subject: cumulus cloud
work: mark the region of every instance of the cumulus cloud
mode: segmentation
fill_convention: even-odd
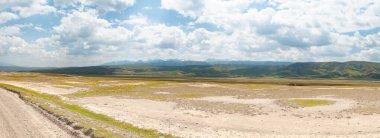
[[[130,27],[143,26],[150,24],[150,22],[148,18],[147,17],[140,14],[138,15],[131,15],[129,18],[129,19],[117,22],[121,25],[130,26]]]
[[[4,26],[6,27],[1,27],[0,30],[0,36],[15,36],[19,35],[21,30],[19,26]]]
[[[183,15],[194,18],[199,23],[211,23],[224,28],[229,31],[256,30],[256,33],[268,38],[272,39],[283,45],[299,47],[304,47],[324,45],[330,44],[329,33],[339,33],[355,31],[361,29],[370,29],[376,27],[380,24],[380,16],[375,7],[379,7],[380,3],[372,0],[368,0],[357,2],[338,0],[326,0],[310,1],[300,0],[294,1],[276,0],[267,2],[267,5],[272,5],[260,10],[249,7],[257,1],[249,0],[228,1],[222,0],[198,1],[175,0],[162,0],[162,8],[174,10]]]
[[[0,10],[9,10],[16,13],[22,17],[27,17],[38,14],[45,14],[50,12],[54,12],[56,9],[48,4],[47,0],[14,0],[10,1],[6,0],[7,1],[0,1]]]
[[[335,0],[327,0],[307,1],[301,0],[291,1],[279,0],[275,0],[276,5],[279,10],[278,16],[276,20],[284,24],[297,26],[298,27],[318,27],[326,29],[331,31],[342,32],[349,32],[361,29],[367,29],[372,28],[378,26],[380,22],[380,18],[378,14],[374,8],[379,7],[380,3],[379,1],[367,0],[357,1]]]
[[[0,1],[0,59],[5,56],[16,55],[30,59],[37,59],[41,57],[49,57],[37,64],[42,65],[67,66],[92,65],[117,60],[158,59],[176,59],[203,60],[211,58],[235,60],[267,60],[290,61],[332,61],[363,60],[380,61],[379,55],[380,51],[380,32],[375,29],[380,27],[380,2],[376,0],[351,1],[343,0],[298,0],[292,1],[282,0],[161,0],[160,7],[151,7],[148,12],[135,12],[131,14],[122,12],[133,6],[140,1],[130,0],[53,0],[53,5],[45,0],[30,0],[16,1]],[[27,41],[23,31],[26,27],[18,25],[8,25],[9,21],[32,16],[38,14],[44,14],[56,11],[60,15],[53,27],[45,28],[45,26],[36,24],[33,30],[40,33],[44,33],[43,37]],[[176,11],[180,17],[171,17],[167,19],[159,14],[164,14]],[[181,20],[182,18],[187,19],[178,25],[170,24],[175,20]],[[361,30],[369,30],[367,34],[357,33]],[[212,26],[218,29],[211,29],[203,24]],[[149,15],[150,11],[157,14]],[[142,7],[142,11],[147,9]]]
[[[20,52],[16,50],[19,49],[22,47],[26,46],[27,44],[23,39],[18,37],[12,36],[6,36],[0,35],[0,54],[3,55],[4,55],[15,52]]]
[[[45,66],[48,64],[54,63],[54,59],[59,59],[58,53],[61,53],[58,50],[48,51],[49,47],[48,46],[49,43],[43,42],[41,40],[37,40],[33,42],[28,42],[22,38],[22,29],[30,27],[31,25],[28,24],[24,25],[17,25],[0,27],[0,59],[20,65],[24,65],[27,63],[32,63],[27,66]],[[45,60],[50,60],[49,63],[44,63]]]
[[[136,2],[133,0],[100,0],[83,0],[83,3],[90,5],[95,5],[98,10],[102,12],[114,11],[118,11],[126,9],[126,8],[131,6]]]
[[[121,11],[126,9],[131,6],[135,3],[135,0],[54,0],[54,4],[57,6],[67,8],[65,7],[75,6],[73,7],[83,5],[85,6],[94,7],[101,13],[109,12],[114,11]]]
[[[0,24],[5,23],[11,20],[17,19],[18,17],[16,14],[8,12],[1,12],[0,15]]]
[[[59,43],[58,45],[68,48],[68,54],[73,55],[83,55],[98,54],[101,52],[107,52],[106,48],[111,52],[117,50],[117,46],[121,45],[128,40],[130,36],[130,32],[126,29],[121,27],[111,27],[111,23],[106,20],[98,18],[96,11],[76,11],[63,18],[59,26],[54,27],[54,32],[55,34],[52,39],[53,39]]]

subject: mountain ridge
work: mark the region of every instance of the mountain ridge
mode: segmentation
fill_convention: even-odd
[[[35,70],[35,72],[65,74],[88,75],[111,75],[153,77],[247,77],[252,78],[267,77],[288,78],[292,78],[341,79],[380,79],[380,63],[361,61],[350,61],[346,62],[299,62],[286,65],[279,64],[279,65],[264,64],[258,65],[188,65],[166,66],[138,65],[118,65],[102,66],[82,67],[60,68],[41,70]]]
[[[292,62],[272,61],[254,61],[242,60],[238,61],[220,60],[206,60],[204,61],[186,60],[170,59],[166,60],[158,59],[154,59],[156,60],[151,60],[141,61],[143,60],[135,61],[127,61],[129,60],[110,62],[99,65],[102,66],[198,66],[196,65],[200,66],[221,65],[242,66],[265,65],[288,65],[292,63]]]
[[[16,65],[8,64],[10,63],[0,62],[0,66],[3,67],[7,67],[14,66]]]

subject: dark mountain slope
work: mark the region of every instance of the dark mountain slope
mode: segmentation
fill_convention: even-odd
[[[377,74],[379,74],[380,72],[380,63],[367,62],[361,61],[352,61],[348,62],[315,62],[299,63],[295,63],[290,65],[283,68],[274,74],[276,75],[284,77],[299,77],[322,78],[376,78]]]
[[[249,65],[251,66],[243,65],[212,65],[170,66],[138,66],[134,65],[126,66],[102,66],[86,67],[66,68],[62,68],[43,70],[36,70],[35,72],[57,73],[62,74],[92,75],[114,75],[137,76],[162,77],[270,77],[293,78],[307,78],[344,79],[380,79],[380,63],[357,61],[353,61],[349,62],[315,62],[295,63],[288,65]]]
[[[2,62],[0,62],[0,67],[3,67],[8,66],[6,67],[10,66],[14,66],[14,65]]]
[[[106,63],[100,66],[213,66],[217,65],[228,66],[245,66],[266,65],[288,65],[292,63],[290,62],[285,62],[265,61],[233,61],[213,60],[201,61],[181,60],[172,59],[168,60],[158,60],[138,61],[122,61],[112,62]]]

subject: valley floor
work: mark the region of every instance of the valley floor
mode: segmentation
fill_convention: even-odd
[[[308,137],[380,137],[380,82],[346,81],[333,81],[327,84],[340,84],[338,85],[326,85],[325,81],[296,81],[311,84],[302,86],[287,85],[283,82],[295,83],[291,80],[282,80],[264,81],[272,83],[259,83],[255,82],[249,83],[221,82],[177,81],[141,79],[130,79],[103,77],[55,76],[40,74],[3,73],[0,82],[32,90],[46,94],[59,96],[64,101],[71,104],[78,105],[92,112],[110,117],[118,121],[127,123],[139,128],[149,130],[155,130],[160,133],[183,137]],[[120,133],[112,129],[107,129],[116,133]]]

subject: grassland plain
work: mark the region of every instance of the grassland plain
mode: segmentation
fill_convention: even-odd
[[[158,77],[231,77],[229,78],[238,77],[270,77],[293,78],[307,78],[311,79],[315,78],[324,79],[371,79],[376,80],[380,79],[380,63],[357,61],[350,61],[348,62],[315,62],[295,63],[275,64],[259,65],[251,66],[253,65],[231,64],[227,65],[219,64],[209,65],[205,64],[201,65],[186,65],[179,63],[161,66],[163,64],[158,64],[126,66],[121,65],[119,66],[105,66],[83,67],[79,67],[59,68],[35,70],[35,72],[50,73],[84,75],[115,75],[149,77],[153,76]]]
[[[112,137],[235,137],[269,136],[306,136],[376,136],[380,135],[380,122],[368,120],[380,120],[380,95],[379,91],[380,83],[376,81],[330,80],[300,80],[265,78],[261,79],[235,78],[136,78],[113,76],[83,76],[28,73],[0,73],[0,87],[20,92],[26,100],[37,104],[41,107],[69,120],[76,128],[97,136]],[[305,127],[314,127],[314,129],[305,129]],[[288,126],[293,123],[297,126]]]
[[[309,107],[318,106],[331,105],[335,103],[334,101],[323,100],[319,100],[305,99],[295,99],[293,100],[288,100],[282,101],[287,105],[294,107]]]
[[[92,131],[90,135],[97,137],[159,137],[174,137],[174,136],[167,134],[160,133],[156,130],[144,129],[139,128],[127,123],[118,121],[105,115],[99,114],[91,111],[87,109],[81,107],[77,105],[71,104],[64,101],[62,96],[42,93],[20,87],[15,86],[7,84],[0,83],[0,87],[12,91],[19,92],[23,99],[34,104],[38,105],[42,108],[49,111],[53,112],[59,116],[66,117],[64,118],[68,119],[71,126],[74,121],[76,123],[74,127],[81,130],[85,132]],[[25,74],[25,77],[17,76],[14,77],[6,76],[1,80],[23,81],[21,80],[30,81],[38,81],[49,82],[55,84],[63,85],[71,84],[63,82],[53,81],[57,79],[57,76],[51,75],[46,76],[42,75]],[[84,86],[97,84],[97,80],[87,80]],[[30,77],[33,78],[35,79],[30,79]]]

